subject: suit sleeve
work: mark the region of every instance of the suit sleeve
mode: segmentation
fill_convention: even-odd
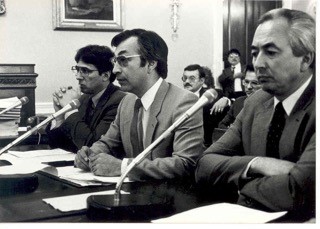
[[[250,199],[274,211],[293,211],[306,208],[305,211],[308,211],[314,209],[315,199],[315,135],[313,135],[300,158],[296,163],[294,167],[290,170],[289,174],[264,177],[254,179],[244,184],[240,191],[239,203],[244,204],[246,199]]]
[[[156,158],[152,160],[146,159],[139,164],[129,173],[129,177],[134,180],[157,179],[168,179],[180,177],[193,176],[196,162],[199,156],[203,151],[203,137],[202,114],[202,109],[201,109],[192,116],[179,127],[176,130],[173,134],[172,142],[169,142],[172,152],[173,153],[163,152],[163,154],[171,154],[173,155],[161,158]],[[184,112],[192,106],[198,99],[192,94],[187,94],[173,110],[172,116],[173,122],[180,118]],[[162,150],[169,150],[166,148]]]

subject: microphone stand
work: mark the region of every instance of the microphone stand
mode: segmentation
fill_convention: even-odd
[[[132,161],[128,166],[126,171],[121,176],[116,185],[114,196],[106,195],[92,195],[87,198],[87,217],[92,220],[99,221],[109,220],[120,221],[132,220],[133,221],[143,220],[143,221],[172,213],[174,209],[172,197],[166,196],[163,198],[156,196],[149,196],[137,195],[133,196],[132,194],[126,195],[121,198],[120,190],[125,178],[131,170],[145,158],[146,158],[153,149],[173,132],[177,128],[201,107],[191,108],[175,122],[165,131],[151,144],[135,158]]]

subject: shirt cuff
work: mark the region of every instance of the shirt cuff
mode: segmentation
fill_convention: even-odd
[[[260,157],[256,157],[252,159],[248,164],[246,168],[243,173],[242,172],[241,178],[246,179],[251,178],[247,176],[247,174],[253,162],[259,158]]]
[[[124,158],[122,161],[121,166],[121,174],[124,174],[127,168],[129,159],[128,158]]]
[[[228,100],[227,101],[228,106],[231,106],[231,100],[227,97],[222,97]]]

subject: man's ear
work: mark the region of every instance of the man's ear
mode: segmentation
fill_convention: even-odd
[[[148,73],[151,73],[157,66],[157,61],[150,61],[148,64]]]
[[[310,65],[313,63],[314,59],[314,53],[310,53],[306,54],[305,56],[303,56],[301,64],[300,70],[303,72],[309,69]]]
[[[108,72],[106,72],[102,73],[103,79],[103,81],[105,81],[109,80],[111,73],[109,70]]]

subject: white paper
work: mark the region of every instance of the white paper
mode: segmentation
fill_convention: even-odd
[[[281,212],[271,213],[253,209],[245,207],[240,205],[227,203],[219,203],[193,209],[165,218],[160,219],[151,221],[154,223],[185,223],[183,224],[192,223],[228,223],[232,224],[243,223],[247,224],[264,223],[280,217],[288,212]]]
[[[33,164],[27,163],[28,164],[23,163],[19,164],[18,162],[17,164],[4,166],[0,166],[0,174],[3,175],[23,174],[28,174],[33,173],[40,170],[45,169],[43,168],[48,167],[48,165],[37,163]]]
[[[66,151],[62,149],[57,148],[57,149],[36,150],[26,151],[10,151],[9,149],[8,153],[15,156],[19,158],[31,158],[49,156],[53,156],[70,155],[76,155],[71,152]]]
[[[63,212],[73,211],[78,210],[86,209],[86,201],[89,196],[94,195],[113,195],[115,191],[116,190],[111,190],[107,191],[103,191],[91,193],[82,194],[67,196],[51,198],[43,199],[44,202],[51,205],[54,208]],[[128,192],[125,192],[121,191],[121,194],[128,194]]]

